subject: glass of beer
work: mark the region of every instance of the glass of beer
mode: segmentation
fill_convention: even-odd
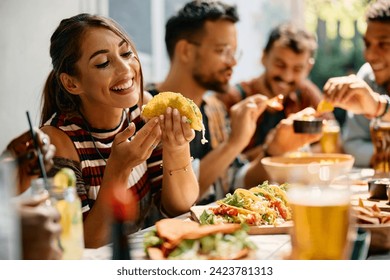
[[[292,216],[294,225],[291,233],[292,251],[291,258],[303,260],[333,260],[348,259],[349,256],[351,221],[350,193],[348,187],[334,188],[329,186],[323,187],[304,187],[291,187],[288,191],[288,196],[292,210]]]
[[[323,153],[335,153],[340,152],[339,145],[340,131],[340,127],[337,121],[338,120],[327,120],[325,121],[324,121],[322,130],[323,134],[320,140],[320,142],[321,148]]]
[[[371,165],[377,174],[390,173],[390,122],[383,121],[376,118],[371,121],[370,126],[371,138],[373,145],[374,151],[373,155],[371,159]]]

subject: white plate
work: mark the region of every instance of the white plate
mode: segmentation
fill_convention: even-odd
[[[249,229],[248,234],[253,235],[257,235],[278,234],[285,234],[289,233],[293,225],[292,221],[286,221],[285,223],[276,226],[272,225],[250,226]],[[216,206],[206,206],[198,205],[200,206],[195,206],[191,207],[190,212],[191,210],[191,215],[195,221],[199,222],[200,221],[200,217],[203,212],[203,211]]]

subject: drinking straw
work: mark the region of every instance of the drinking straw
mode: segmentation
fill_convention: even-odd
[[[46,190],[49,191],[49,185],[45,168],[44,166],[43,157],[41,150],[40,150],[36,134],[33,128],[30,116],[28,111],[26,111],[27,119],[28,119],[30,132],[33,140],[34,146],[37,152],[38,156],[38,160],[39,166]],[[63,253],[64,250],[60,237],[59,238],[58,236],[57,241],[59,248]],[[51,205],[51,201],[49,199],[49,204],[47,205]]]
[[[29,113],[29,111],[26,111],[27,119],[28,119],[31,136],[33,140],[34,146],[37,152],[38,156],[38,162],[42,177],[44,181],[45,188],[48,190],[49,188],[46,171],[44,166],[43,157],[41,150],[40,150],[37,138],[37,136],[33,128]]]

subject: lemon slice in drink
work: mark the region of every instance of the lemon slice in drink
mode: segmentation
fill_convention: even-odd
[[[316,112],[317,111],[319,113],[324,113],[331,112],[335,109],[334,108],[333,104],[327,101],[323,100],[321,100],[317,106]]]
[[[71,186],[74,187],[76,186],[76,177],[75,173],[72,169],[65,167],[66,168],[62,168],[55,174],[54,179],[54,185],[58,187],[64,188],[71,187]]]

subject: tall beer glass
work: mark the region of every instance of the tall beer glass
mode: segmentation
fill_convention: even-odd
[[[349,252],[350,210],[350,193],[347,188],[337,189],[330,187],[294,187],[288,190],[288,195],[291,206],[294,225],[291,235],[292,247],[292,259],[315,260],[332,260],[347,259]]]
[[[371,137],[373,145],[374,151],[373,155],[371,159],[371,165],[373,169],[374,169],[376,173],[390,173],[390,122],[383,121],[378,118],[376,118],[371,121],[370,126]]]
[[[340,139],[340,127],[337,121],[335,120],[326,120],[324,122],[322,130],[323,134],[320,140],[320,142],[321,148],[323,153],[336,153],[340,152],[339,143]]]

